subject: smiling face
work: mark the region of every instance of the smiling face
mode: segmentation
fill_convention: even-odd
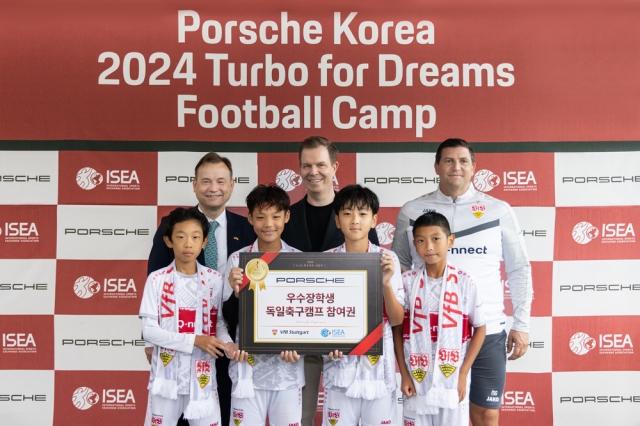
[[[451,196],[455,196],[465,193],[469,187],[471,179],[475,171],[475,163],[472,162],[469,150],[465,147],[451,147],[442,149],[440,161],[434,165],[436,174],[440,177],[440,190],[446,195]]]
[[[434,270],[443,271],[446,264],[446,257],[448,249],[452,247],[455,239],[453,234],[447,236],[444,230],[439,226],[423,226],[418,228],[414,229],[414,238],[413,242],[417,253],[427,266],[427,270],[433,269]]]
[[[338,161],[331,165],[331,161],[328,149],[323,146],[315,148],[302,150],[300,155],[301,171],[301,175],[303,183],[308,193],[313,197],[315,196],[319,198],[333,193],[333,180],[338,168]]]
[[[373,214],[372,210],[368,207],[362,208],[358,208],[355,206],[351,206],[347,208],[343,207],[336,216],[336,225],[343,233],[345,238],[345,242],[356,243],[364,240],[368,241],[368,235],[370,230],[376,226],[377,220],[377,214]]]
[[[164,240],[168,247],[173,249],[177,269],[182,273],[191,274],[195,273],[196,263],[197,258],[202,250],[206,245],[207,237],[203,235],[202,225],[195,219],[187,220],[175,224],[170,239],[165,235]]]
[[[252,225],[260,243],[273,244],[279,241],[285,225],[289,220],[290,213],[287,211],[279,210],[275,205],[268,207],[257,207],[248,215],[248,219],[251,225]]]
[[[213,219],[217,218],[221,211],[232,195],[234,184],[230,171],[224,163],[204,163],[197,171],[196,177],[193,182],[193,189],[199,203],[200,207],[206,215]]]

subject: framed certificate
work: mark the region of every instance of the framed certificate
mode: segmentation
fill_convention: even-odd
[[[350,355],[382,355],[382,339],[383,307],[381,253],[247,253],[240,253],[239,266],[245,271],[239,293],[240,317],[240,348],[252,354],[274,354],[286,350],[295,350],[300,354],[326,354],[336,349]]]

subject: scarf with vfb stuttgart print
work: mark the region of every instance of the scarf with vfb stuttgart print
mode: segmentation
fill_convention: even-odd
[[[406,272],[403,276],[406,291],[410,289],[410,294],[406,294],[409,310],[405,303],[405,318],[403,326],[403,346],[406,364],[412,377],[417,395],[404,400],[404,404],[407,409],[418,414],[437,414],[439,408],[453,409],[459,404],[458,387],[459,370],[464,360],[470,336],[470,330],[468,320],[467,289],[472,283],[470,277],[450,264],[446,265],[438,308],[438,315],[432,317],[429,312],[429,293],[426,268],[424,264],[419,268]],[[437,342],[435,354],[431,353],[436,336],[432,335],[432,327],[437,327]],[[431,323],[437,321],[437,326]]]
[[[191,357],[190,401],[184,412],[184,417],[188,419],[198,419],[212,415],[215,402],[212,386],[212,374],[215,374],[215,367],[211,356],[198,348],[194,347]],[[154,347],[154,355],[155,373],[149,385],[151,393],[168,399],[177,400],[177,354],[175,350],[159,347]],[[178,315],[179,310],[175,289],[175,285],[177,276],[174,262],[162,274],[158,274],[159,284],[158,322],[162,329],[173,332],[179,332]],[[216,323],[214,318],[210,318],[210,305],[212,297],[213,281],[213,271],[204,267],[198,263],[197,268],[196,313],[195,317],[194,332],[199,335],[215,335]]]

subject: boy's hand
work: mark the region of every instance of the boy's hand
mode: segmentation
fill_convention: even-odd
[[[458,384],[458,388],[459,402],[460,402],[465,398],[466,394],[466,380],[467,378],[466,374],[459,374]]]
[[[335,360],[343,358],[344,356],[342,351],[334,350],[336,351],[331,352],[327,355],[330,360]]]
[[[215,358],[223,356],[223,351],[227,350],[227,344],[221,340],[214,337],[207,336],[197,335],[194,342],[194,346],[206,352]]]
[[[392,277],[395,271],[395,268],[392,256],[388,253],[384,252],[381,261],[382,270],[383,274],[383,284],[389,284]]]
[[[227,350],[226,348],[227,355],[230,359],[238,362],[242,362],[247,361],[249,353],[239,350],[239,347],[235,343],[231,342],[227,344]]]
[[[238,297],[239,289],[240,284],[241,286],[243,274],[243,269],[241,268],[232,268],[228,278],[229,284],[233,290],[236,297]]]
[[[149,363],[150,364],[151,364],[153,351],[155,349],[152,347],[145,347],[145,354]]]
[[[280,355],[282,360],[289,363],[298,361],[300,359],[300,355],[297,354],[297,351],[282,351]]]
[[[409,398],[417,394],[415,388],[413,380],[411,376],[402,373],[401,378],[401,390],[404,395],[408,398]]]

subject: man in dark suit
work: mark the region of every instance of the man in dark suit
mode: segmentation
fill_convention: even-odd
[[[193,189],[198,201],[197,207],[202,211],[209,220],[210,228],[208,244],[198,257],[198,262],[203,265],[216,270],[224,276],[227,259],[230,254],[254,242],[256,238],[253,228],[244,217],[226,210],[225,206],[231,196],[234,186],[233,174],[231,162],[226,158],[214,153],[209,153],[200,159],[195,168],[195,178],[193,182]],[[229,360],[224,356],[216,360],[218,390],[221,413],[222,425],[228,425],[230,417],[231,389],[231,382],[228,375]],[[164,228],[167,217],[163,217],[154,238],[148,264],[148,274],[154,271],[167,266],[174,260],[173,251],[167,247],[163,240]],[[237,319],[236,311],[229,327],[231,338],[235,340],[235,335]],[[151,353],[147,350],[147,355],[150,359]],[[223,308],[223,315],[228,319]]]
[[[301,200],[290,207],[290,220],[286,225],[281,237],[287,244],[304,252],[322,252],[344,244],[344,235],[336,226],[333,204],[335,196],[333,181],[339,165],[337,160],[338,150],[330,141],[323,137],[314,136],[304,140],[299,147],[299,157],[302,181],[307,191],[307,195]],[[302,393],[302,426],[312,426],[317,406],[318,390],[323,363],[320,356],[305,355],[305,379],[306,383]],[[373,244],[380,245],[375,229],[370,229],[369,239]]]
[[[307,194],[302,200],[292,205],[290,209],[290,221],[286,224],[281,238],[289,245],[305,252],[321,252],[344,244],[344,235],[336,226],[333,208],[335,193],[333,186],[333,180],[339,165],[337,161],[338,149],[324,137],[310,137],[301,143],[299,150],[300,172]],[[313,420],[317,406],[318,390],[322,366],[322,358],[318,356],[305,355],[305,378],[306,384],[303,389],[302,426],[313,426]],[[224,304],[223,313],[230,329],[235,330],[238,321],[239,303],[234,293]],[[375,244],[379,244],[376,232],[373,228],[369,234],[369,240]]]

